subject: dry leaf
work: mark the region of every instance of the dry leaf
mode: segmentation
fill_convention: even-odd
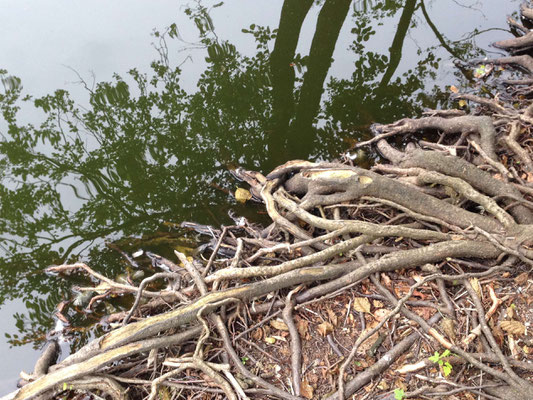
[[[356,297],[358,298],[354,298],[353,306],[355,310],[359,312],[370,313],[370,303],[368,299],[366,298],[360,297]]]
[[[334,311],[329,308],[328,307],[327,311],[330,322],[335,326],[338,324],[338,318]]]
[[[456,339],[455,328],[455,324],[453,320],[448,318],[442,319],[441,326],[445,334],[446,334],[454,343]]]
[[[529,276],[528,272],[523,272],[514,279],[514,280],[516,284],[521,286],[528,282],[527,281]]]
[[[378,309],[373,313],[374,317],[376,320],[381,322],[389,313],[389,311],[384,308],[379,308],[381,309]]]
[[[301,383],[300,388],[300,392],[302,396],[308,399],[312,399],[313,397],[313,387],[309,384],[307,380],[303,380]]]
[[[306,338],[308,334],[308,331],[309,321],[303,319],[299,319],[298,321],[297,319],[296,326],[299,334],[302,338]]]
[[[372,183],[373,179],[369,177],[365,176],[359,176],[359,182],[364,185]]]
[[[526,329],[525,326],[521,322],[517,321],[502,321],[500,324],[501,329],[509,333],[517,335],[521,335],[525,334]]]
[[[252,198],[252,197],[251,193],[247,190],[242,188],[237,188],[235,192],[235,198],[238,202],[243,203]]]
[[[476,292],[478,296],[481,296],[481,288],[479,282],[480,281],[476,278],[472,278],[469,280],[472,287]]]
[[[275,329],[284,331],[288,331],[289,330],[287,326],[284,321],[276,319],[270,321],[270,325]]]
[[[450,85],[450,91],[454,93],[458,93],[459,91],[459,90],[456,86],[452,85],[451,87]]]
[[[261,339],[263,336],[263,331],[260,327],[252,331],[252,338],[257,341],[261,340]]]
[[[391,280],[389,276],[383,273],[381,274],[381,278],[382,280],[384,285],[388,287],[391,287]]]
[[[323,322],[317,326],[317,330],[319,333],[321,335],[325,337],[328,334],[332,332],[333,332],[334,327],[333,326],[330,322],[325,321]]]
[[[377,308],[381,308],[383,307],[383,303],[381,301],[377,300],[373,300],[373,302],[372,302],[374,307]]]

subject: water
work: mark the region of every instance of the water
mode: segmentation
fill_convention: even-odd
[[[47,333],[55,326],[55,305],[70,296],[75,277],[69,281],[42,274],[47,265],[82,260],[110,277],[123,273],[128,264],[103,242],[115,242],[123,250],[130,253],[141,247],[164,253],[177,246],[193,247],[195,238],[164,223],[191,220],[218,226],[231,221],[228,212],[261,221],[261,206],[238,206],[230,194],[238,185],[226,171],[238,165],[266,172],[289,159],[333,159],[368,133],[368,125],[420,114],[423,107],[449,106],[446,86],[471,87],[476,86],[468,72],[454,68],[453,61],[500,54],[488,45],[506,34],[505,16],[518,10],[518,1],[363,1],[335,0],[299,2],[269,0],[213,2],[77,1],[36,2],[1,0],[0,65],[5,86],[1,91],[0,204],[0,317],[3,321],[0,348],[4,361],[0,376],[0,394],[12,390],[20,368],[30,372]],[[91,337],[91,331],[83,331],[69,347],[74,348]],[[84,322],[73,311],[68,314],[78,326],[91,324],[90,314]],[[367,164],[372,156],[363,154],[357,161]]]

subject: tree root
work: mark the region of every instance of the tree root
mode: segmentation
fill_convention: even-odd
[[[432,110],[419,119],[403,119],[393,124],[372,126],[377,136],[356,146],[375,146],[391,164],[379,164],[371,170],[338,163],[290,161],[266,175],[237,168],[234,174],[249,184],[253,195],[262,200],[273,225],[266,231],[247,223],[212,231],[216,244],[209,258],[191,263],[183,253],[175,252],[184,269],[168,260],[172,272],[156,274],[137,283],[119,284],[81,263],[52,267],[48,270],[60,274],[81,269],[101,284],[87,289],[100,293],[91,304],[114,295],[132,294],[136,300],[123,311],[112,316],[121,325],[99,337],[50,368],[37,368],[25,386],[11,396],[17,400],[63,396],[71,390],[119,399],[134,398],[186,398],[186,393],[202,391],[213,399],[223,395],[230,399],[271,398],[298,400],[315,398],[344,399],[364,388],[366,395],[395,397],[390,389],[380,389],[379,379],[404,384],[405,374],[414,374],[405,389],[410,397],[423,392],[441,396],[467,391],[486,397],[519,400],[533,399],[531,351],[525,327],[532,317],[527,305],[528,272],[533,264],[533,188],[533,164],[530,153],[533,105],[520,109],[506,106],[497,99],[459,93],[460,98],[479,104],[478,115],[466,115],[460,110]],[[495,44],[521,54],[499,58],[493,63],[518,65],[533,74],[533,58],[521,52],[531,44],[531,32],[513,20],[508,21],[524,36]],[[385,139],[430,130],[441,134],[439,143],[415,142],[397,149]],[[184,290],[178,284],[159,292],[150,285],[161,279],[189,282]],[[533,11],[523,5],[522,16],[532,19]],[[516,84],[530,85],[530,76]],[[511,304],[526,306],[516,312]],[[520,283],[522,291],[509,292]],[[46,367],[54,361],[46,355]],[[427,371],[438,370],[438,376]]]

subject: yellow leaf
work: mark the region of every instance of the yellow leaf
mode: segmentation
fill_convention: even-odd
[[[373,300],[373,306],[376,308],[382,308],[384,306],[382,302],[378,300]]]
[[[265,337],[264,341],[269,344],[274,344],[276,341],[276,339],[272,337]]]
[[[279,320],[275,319],[270,321],[270,325],[275,329],[284,331],[288,331],[289,330],[287,326],[284,321]]]
[[[243,203],[252,198],[252,197],[251,193],[247,190],[242,188],[237,188],[235,192],[235,197],[238,202]]]
[[[359,176],[359,182],[364,185],[369,184],[373,182],[373,179],[369,177],[365,176]]]
[[[359,297],[354,299],[354,303],[353,306],[355,310],[359,312],[370,313],[370,303],[368,299],[363,297]]]
[[[467,106],[467,102],[465,100],[461,99],[461,101],[460,99],[458,103],[459,107],[460,108],[465,108]]]

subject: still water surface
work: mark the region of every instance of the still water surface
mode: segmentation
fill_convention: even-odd
[[[265,172],[290,159],[333,159],[368,133],[368,125],[419,114],[424,107],[448,106],[446,86],[470,87],[475,84],[468,71],[454,68],[454,61],[497,54],[488,44],[506,34],[505,16],[516,12],[518,1],[415,0],[397,1],[324,0],[320,1],[263,0],[203,1],[63,1],[44,2],[0,0],[2,86],[0,90],[0,318],[3,322],[0,331],[0,394],[12,390],[20,369],[30,372],[47,333],[55,326],[55,305],[70,296],[73,282],[42,274],[48,265],[81,260],[113,278],[128,267],[119,254],[103,244],[112,241],[129,254],[141,247],[163,252],[178,246],[194,246],[190,237],[167,223],[191,220],[216,226],[232,221],[228,213],[261,220],[261,206],[238,206],[229,193],[238,186],[227,171],[238,165]],[[63,347],[66,352],[86,341],[92,333],[84,332]],[[367,155],[359,155],[358,161],[365,164]]]

